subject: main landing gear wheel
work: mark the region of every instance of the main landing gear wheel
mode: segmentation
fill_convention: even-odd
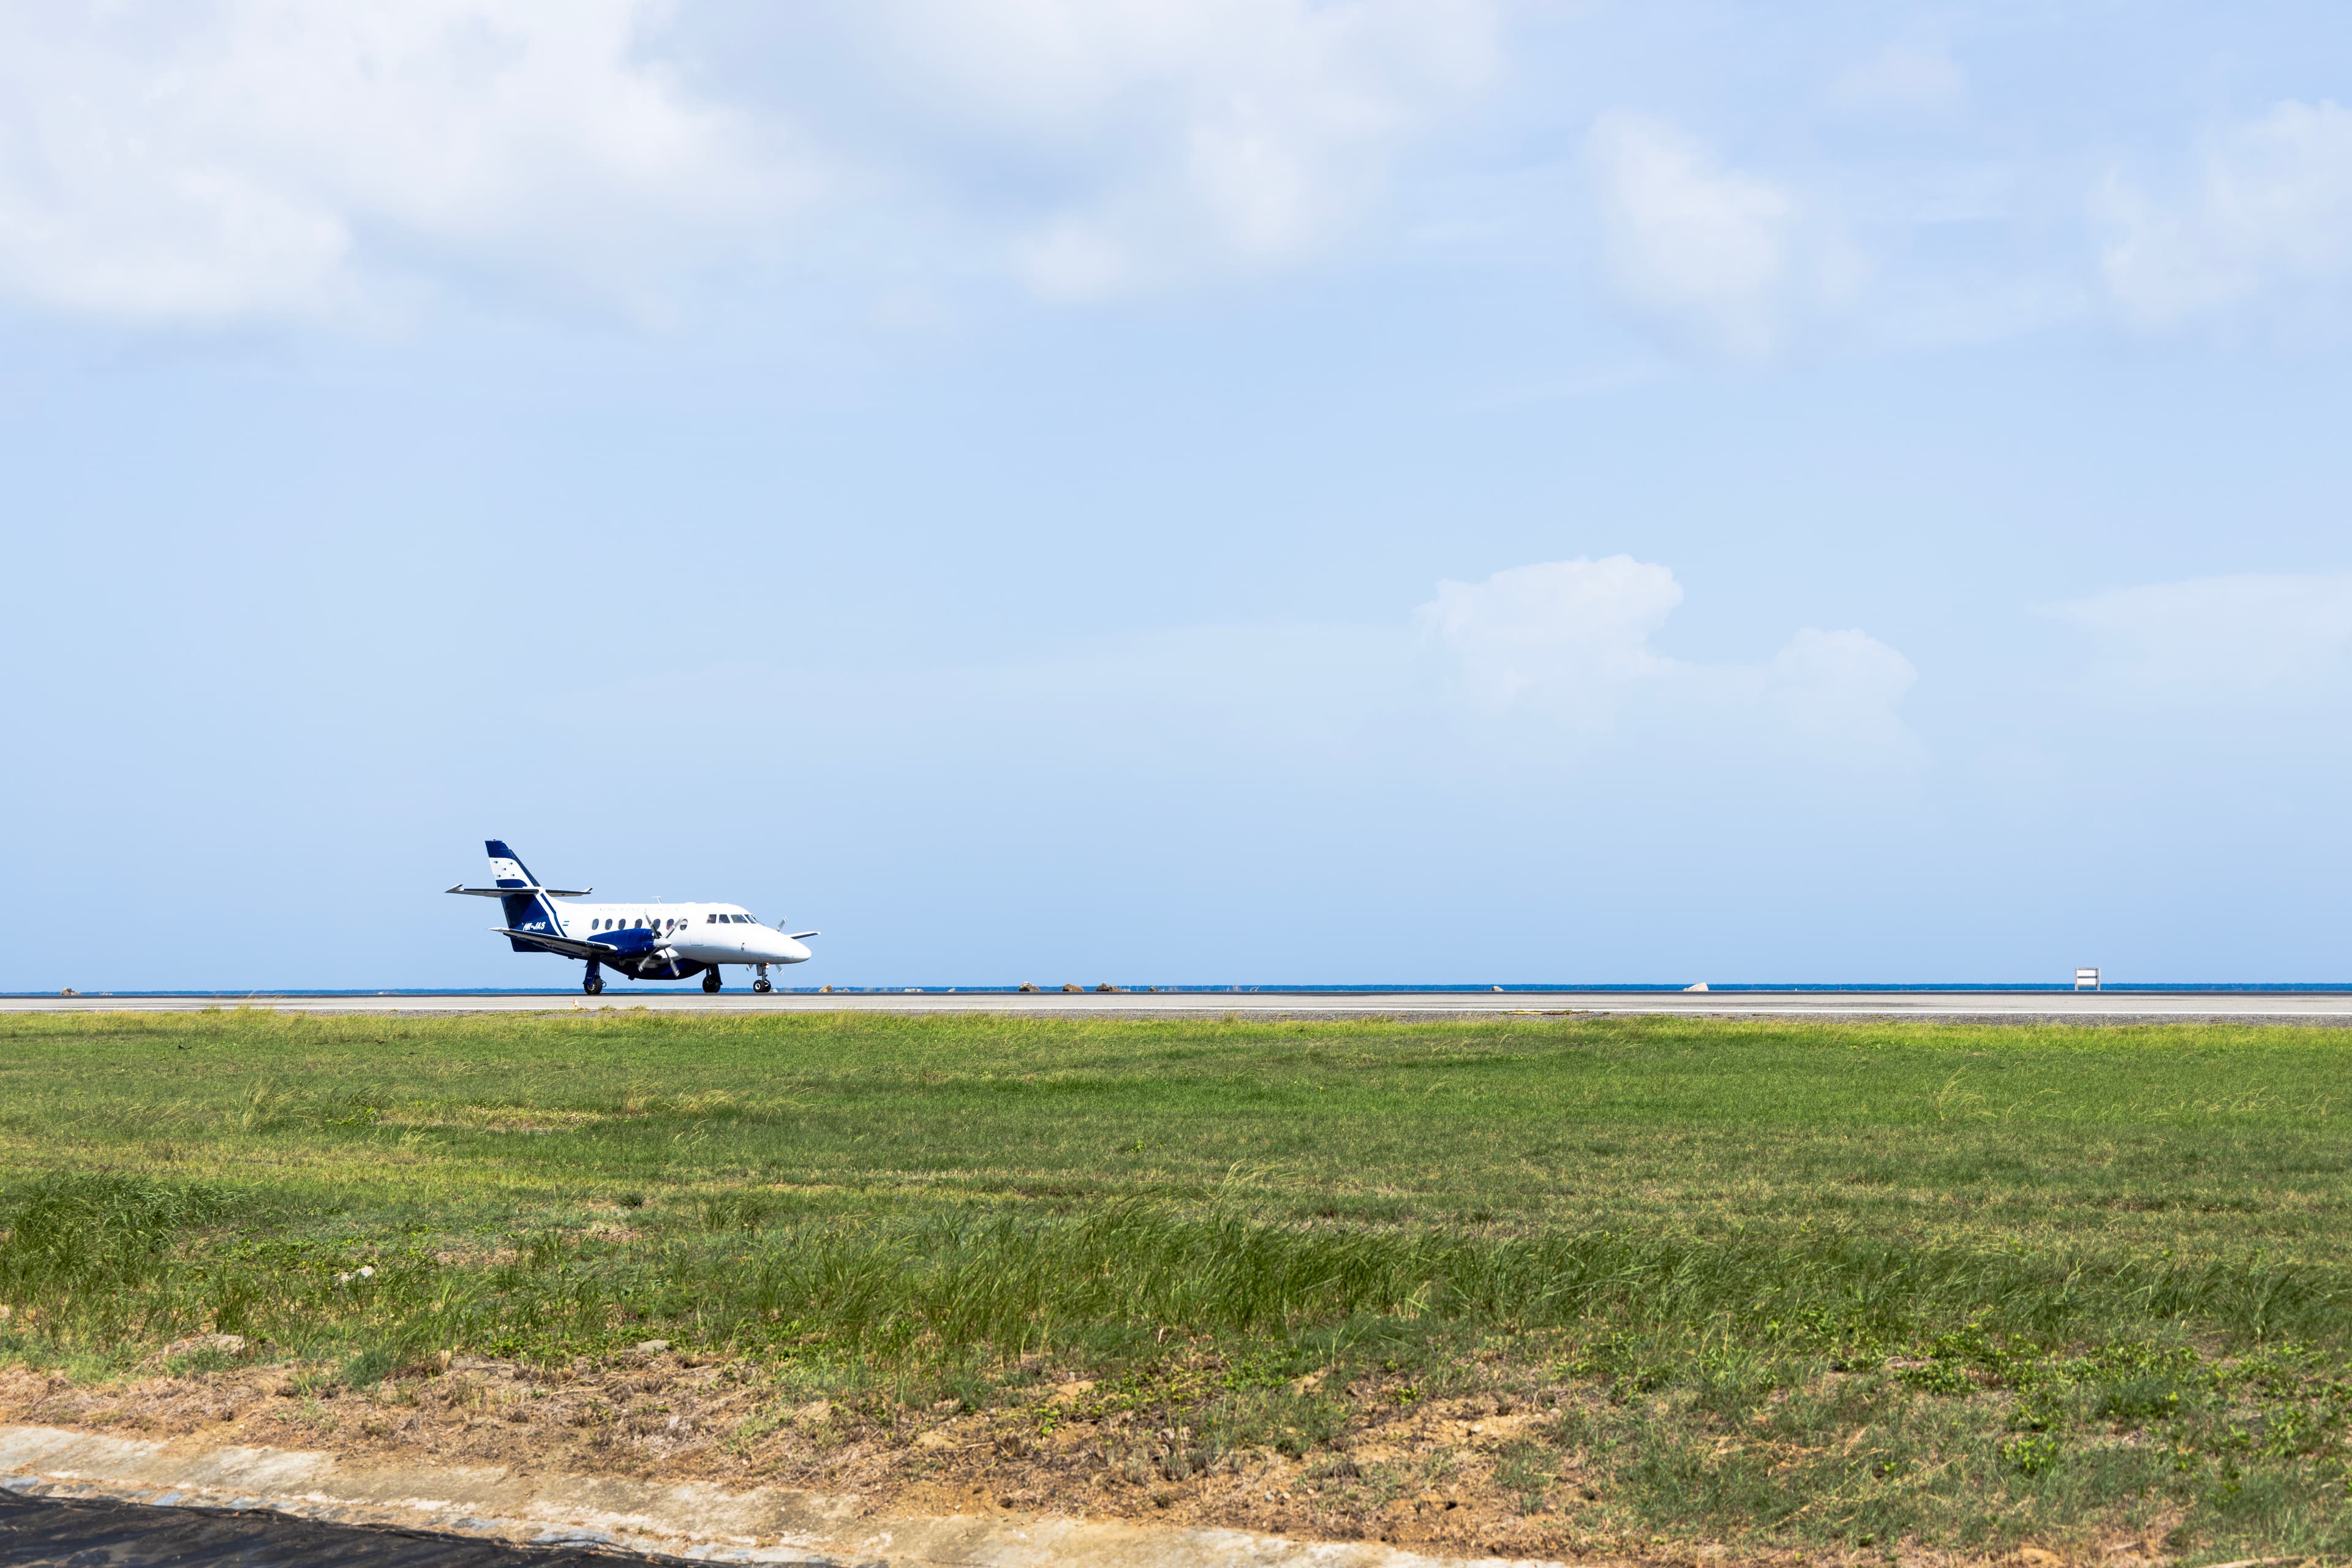
[[[768,994],[773,990],[772,982],[764,977],[755,980],[752,988],[756,994]]]
[[[602,994],[604,984],[601,977],[590,974],[583,980],[583,989],[588,995],[597,995]]]
[[[714,967],[705,974],[702,983],[702,988],[706,994],[718,994],[721,988],[721,979],[718,970]]]

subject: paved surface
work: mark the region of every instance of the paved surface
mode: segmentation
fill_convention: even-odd
[[[329,1523],[258,1509],[224,1510],[117,1501],[104,1496],[22,1495],[0,1480],[0,1563],[35,1568],[614,1568],[616,1553],[599,1545],[530,1547],[453,1533]],[[808,1568],[830,1567],[830,1561],[811,1557]]]
[[[1626,992],[1388,993],[1295,992],[960,993],[951,991],[754,994],[740,987],[719,994],[612,990],[593,999],[576,993],[372,995],[8,996],[0,997],[0,1012],[172,1011],[244,1006],[325,1014],[381,1013],[420,1014],[624,1010],[698,1013],[864,1011],[908,1014],[968,1013],[1101,1016],[1402,1016],[1429,1018],[1564,1013],[1901,1017],[2267,1019],[2352,1022],[2352,992],[2101,993],[2041,992],[1721,992],[1707,994]]]

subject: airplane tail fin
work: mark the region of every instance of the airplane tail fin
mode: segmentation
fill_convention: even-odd
[[[494,883],[499,887],[536,888],[540,885],[536,879],[520,860],[503,840],[486,840],[486,848],[490,861]]]
[[[519,932],[536,931],[557,937],[564,934],[562,921],[551,899],[586,898],[593,889],[551,889],[541,886],[504,841],[493,839],[485,841],[495,885],[484,888],[451,887],[446,892],[499,899],[508,931]],[[509,937],[517,952],[536,951],[519,937]]]
[[[561,926],[552,909],[544,900],[539,882],[503,840],[486,840],[494,886],[524,889],[500,899],[506,926],[514,931],[539,931],[560,935]],[[510,943],[517,952],[534,951],[522,942],[510,937]]]

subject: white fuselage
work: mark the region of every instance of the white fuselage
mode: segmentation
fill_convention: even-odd
[[[603,932],[635,930],[652,932],[660,947],[687,961],[708,964],[796,963],[812,958],[811,950],[794,937],[759,922],[740,905],[649,901],[628,903],[589,902],[548,897],[541,900],[553,911],[560,928],[554,934],[576,941],[597,942]]]

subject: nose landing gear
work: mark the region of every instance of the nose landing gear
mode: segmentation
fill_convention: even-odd
[[[718,994],[721,988],[721,977],[718,968],[714,966],[705,973],[702,983],[702,989],[707,994]]]
[[[768,965],[764,963],[756,965],[757,974],[752,988],[756,994],[767,994],[772,991],[772,985],[768,975]]]
[[[583,984],[583,992],[591,996],[601,994],[604,985],[598,964],[592,960],[587,966]]]

